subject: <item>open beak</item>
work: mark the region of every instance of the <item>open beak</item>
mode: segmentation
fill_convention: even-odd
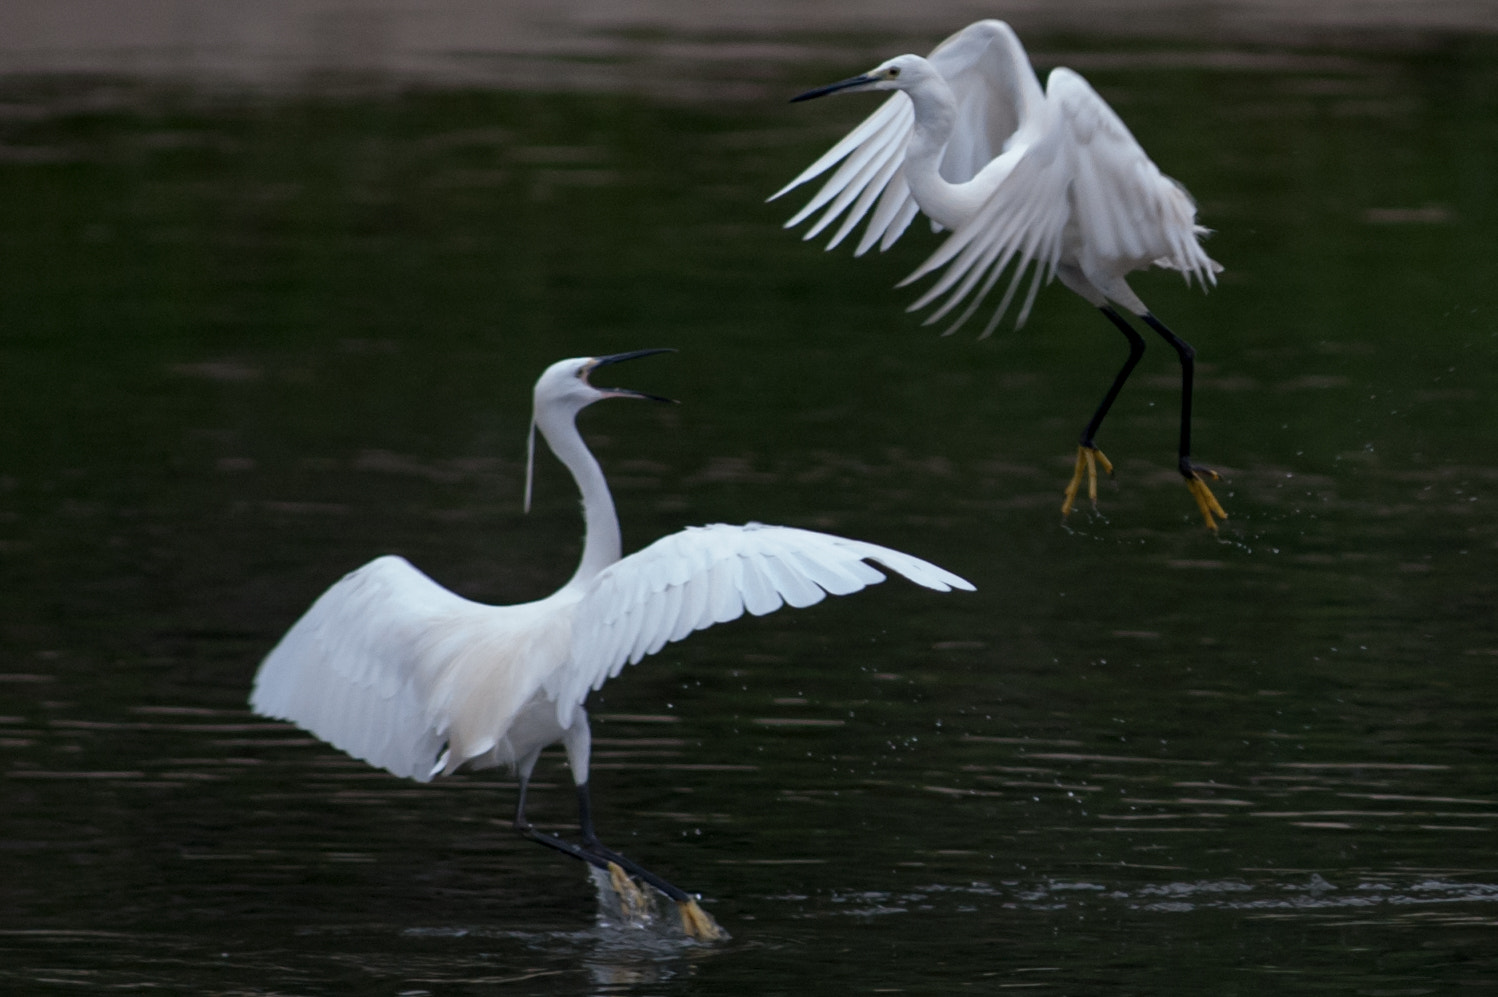
[[[584,377],[591,375],[592,371],[600,367],[663,353],[677,352],[672,348],[655,348],[631,351],[595,358],[584,372]],[[624,388],[597,388],[612,397],[636,398],[675,404],[676,400],[668,398]]]
[[[799,102],[820,97],[873,82],[874,78],[867,74],[863,74],[804,92],[792,98],[790,102]]]

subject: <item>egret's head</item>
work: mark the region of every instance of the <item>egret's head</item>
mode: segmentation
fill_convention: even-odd
[[[536,382],[533,396],[535,413],[538,417],[544,412],[559,410],[574,414],[595,401],[612,397],[635,398],[662,401],[670,400],[630,389],[598,387],[590,383],[589,377],[598,368],[629,360],[672,351],[668,349],[648,349],[597,357],[573,358],[557,362],[548,367]]]
[[[934,71],[928,61],[919,56],[906,54],[890,59],[864,74],[814,89],[792,98],[792,102],[804,101],[834,93],[849,92],[909,90]]]
[[[537,380],[533,394],[533,414],[528,450],[525,508],[529,508],[533,473],[535,434],[538,427],[552,439],[549,428],[568,424],[584,408],[596,401],[607,398],[633,398],[672,403],[672,399],[624,388],[597,387],[590,383],[589,376],[600,367],[652,355],[675,351],[668,349],[645,349],[604,356],[573,358],[557,362],[548,367]]]

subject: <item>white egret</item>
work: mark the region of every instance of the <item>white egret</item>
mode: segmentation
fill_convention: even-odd
[[[593,828],[588,788],[591,735],[583,700],[625,666],[714,623],[770,612],[785,604],[800,608],[880,582],[885,577],[869,560],[937,592],[974,587],[962,578],[923,560],[885,547],[806,530],[764,525],[711,525],[677,532],[622,558],[620,528],[605,477],[574,424],[580,410],[604,398],[657,398],[627,389],[593,387],[587,377],[601,366],[665,351],[644,350],[602,357],[568,359],[549,366],[535,384],[526,487],[528,509],[537,429],[581,490],[586,528],[581,561],[570,581],[550,596],[524,605],[494,606],[469,601],[443,588],[398,556],[382,556],[349,574],[325,592],[267,656],[256,675],[250,704],[261,715],[289,720],[355,757],[421,782],[459,769],[511,766],[519,779],[514,825],[523,836],[608,871],[625,900],[639,893],[625,874],[636,876],[677,902],[685,931],[697,938],[719,937],[719,928],[688,894],[601,844]],[[578,844],[539,831],[525,818],[526,786],[543,747],[563,744],[576,787],[581,837]]]
[[[827,248],[835,248],[865,216],[869,220],[854,253],[860,256],[876,243],[885,250],[901,236],[918,210],[951,235],[901,286],[945,266],[944,273],[909,309],[918,310],[947,295],[925,323],[937,322],[972,295],[948,333],[966,320],[1012,262],[1014,275],[983,335],[990,334],[1010,305],[1028,267],[1035,268],[1015,323],[1023,326],[1040,285],[1054,277],[1097,308],[1128,338],[1129,354],[1081,436],[1075,467],[1061,511],[1069,514],[1085,472],[1092,501],[1096,503],[1096,464],[1113,469],[1094,442],[1101,423],[1145,349],[1144,339],[1113,307],[1114,302],[1138,316],[1176,350],[1183,374],[1178,466],[1210,530],[1226,515],[1204,480],[1218,474],[1190,460],[1190,436],[1194,349],[1154,316],[1125,281],[1128,273],[1154,265],[1177,270],[1205,288],[1222,268],[1200,246],[1195,204],[1183,186],[1160,172],[1115,113],[1079,74],[1065,68],[1053,69],[1043,92],[1018,37],[1004,21],[984,20],[966,27],[939,44],[928,58],[902,54],[859,76],[800,94],[794,102],[840,92],[897,91],[891,98],[770,200],[838,166],[811,201],[785,224],[790,228],[826,206],[804,237],[810,239],[844,216]]]

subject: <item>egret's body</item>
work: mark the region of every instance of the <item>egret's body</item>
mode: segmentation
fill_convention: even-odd
[[[688,932],[710,938],[718,929],[687,894],[601,845],[593,831],[587,790],[590,735],[584,699],[622,668],[697,630],[741,615],[815,603],[828,594],[847,594],[884,579],[870,559],[932,590],[972,589],[967,581],[928,562],[877,545],[786,527],[712,525],[671,534],[628,557],[622,557],[619,526],[605,477],[576,429],[575,417],[586,405],[605,397],[653,397],[622,389],[595,389],[586,378],[597,366],[657,351],[568,360],[552,365],[536,383],[533,425],[572,474],[582,494],[586,527],[583,553],[575,575],[559,590],[538,602],[496,607],[466,600],[438,585],[400,557],[383,556],[349,574],[322,595],[267,656],[256,677],[250,705],[262,715],[287,719],[351,754],[398,775],[424,781],[461,767],[512,766],[520,784],[515,823],[521,834],[613,873],[616,888],[630,889],[621,869],[644,879],[680,903]],[[578,791],[582,842],[577,845],[534,830],[525,817],[525,788],[543,747],[563,743]]]
[[[1202,478],[1216,474],[1190,460],[1190,416],[1194,350],[1156,318],[1126,283],[1128,273],[1154,265],[1174,269],[1206,287],[1221,268],[1202,249],[1194,202],[1182,186],[1160,172],[1115,113],[1077,73],[1061,67],[1051,71],[1043,91],[1018,38],[1005,23],[989,19],[969,26],[941,43],[928,57],[901,55],[862,75],[802,94],[796,101],[838,92],[897,91],[888,101],[775,196],[837,168],[807,205],[786,223],[789,228],[826,207],[805,236],[811,238],[842,218],[827,248],[834,248],[866,217],[868,222],[854,252],[893,245],[919,211],[952,235],[904,283],[946,268],[911,310],[945,299],[925,321],[934,323],[968,300],[952,329],[966,320],[1012,263],[1013,276],[983,335],[990,333],[1010,306],[1028,268],[1034,269],[1015,323],[1023,326],[1040,285],[1053,276],[1100,310],[1128,339],[1131,353],[1081,436],[1076,468],[1062,511],[1070,512],[1085,468],[1095,502],[1095,461],[1112,470],[1093,440],[1103,419],[1144,350],[1144,340],[1112,305],[1132,311],[1170,343],[1180,357],[1183,384],[1179,466],[1210,528],[1224,514]]]

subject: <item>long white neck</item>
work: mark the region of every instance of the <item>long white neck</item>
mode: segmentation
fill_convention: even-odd
[[[926,215],[948,230],[956,230],[977,208],[965,184],[953,184],[940,175],[940,166],[943,153],[951,137],[956,117],[955,97],[945,80],[933,70],[919,85],[905,91],[913,105],[915,123],[903,164],[906,181],[917,204]]]
[[[614,504],[602,469],[585,444],[575,424],[575,413],[559,412],[537,417],[537,427],[552,450],[573,476],[581,494],[586,528],[582,558],[576,571],[566,587],[570,588],[586,584],[605,568],[619,560],[622,552],[621,534]]]
[[[997,158],[966,182],[953,183],[940,174],[941,163],[957,122],[957,103],[951,87],[935,67],[927,63],[904,91],[912,102],[915,122],[903,165],[905,178],[921,211],[948,230],[957,230],[977,213],[1012,167],[1012,162],[1003,163]],[[997,40],[1001,45],[1002,58],[998,60],[998,90],[1014,102],[1012,110],[1019,132],[1043,126],[1046,99],[1018,39],[1006,28]]]

